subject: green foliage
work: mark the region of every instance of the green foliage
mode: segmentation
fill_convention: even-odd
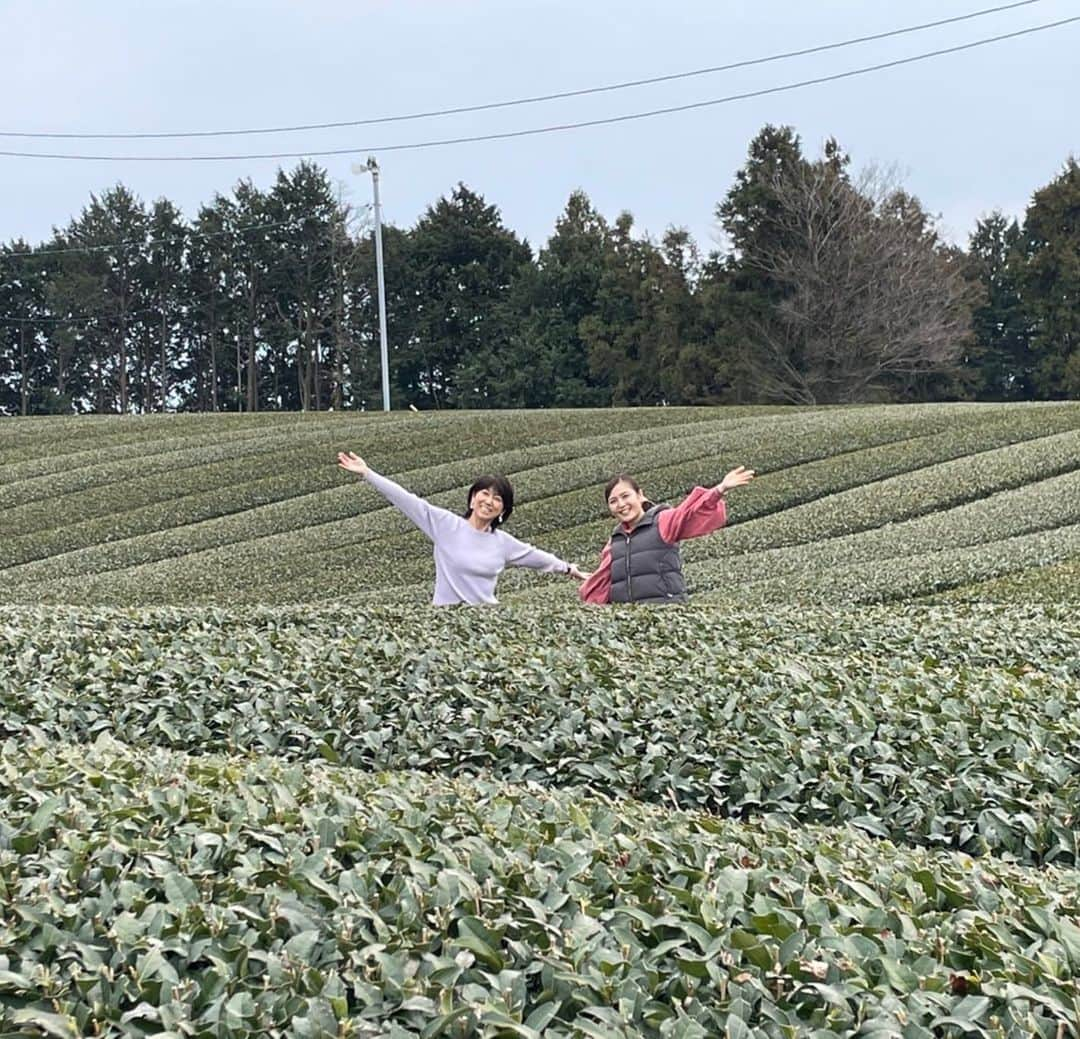
[[[1056,1038],[1080,1031],[1077,828],[1080,727],[1080,410],[1064,404],[817,408],[641,409],[416,415],[252,415],[10,421],[0,427],[0,597],[0,634],[0,1033],[25,1036],[690,1037]],[[762,475],[732,499],[730,528],[684,547],[695,603],[672,609],[581,607],[566,581],[505,574],[500,609],[430,608],[431,549],[399,516],[332,466],[338,448],[353,447],[433,501],[456,509],[478,468],[511,472],[520,490],[513,531],[567,556],[591,557],[611,529],[598,489],[611,470],[631,468],[655,497],[671,499],[745,461]]]
[[[983,289],[984,300],[973,316],[982,396],[994,399],[1027,398],[1056,399],[1080,395],[1080,331],[1076,316],[1080,290],[1080,168],[1072,158],[1052,182],[1035,192],[1021,227],[996,213],[979,223],[970,243],[969,267]]]
[[[398,380],[406,386],[406,399],[425,406],[488,406],[508,403],[501,395],[500,380],[526,361],[511,354],[511,343],[518,319],[511,305],[516,282],[524,276],[532,261],[531,249],[503,225],[497,208],[461,183],[448,198],[443,198],[428,209],[409,237],[409,264],[397,290],[413,299],[415,313],[405,336],[398,329],[395,356]]]
[[[640,429],[669,430],[672,441],[693,433],[703,424],[722,430],[738,419],[716,419],[715,413],[666,410],[643,418],[642,413],[576,412],[571,423],[564,413],[536,413],[527,427],[506,416],[496,421],[481,413],[436,417],[308,416],[251,421],[205,417],[196,422],[220,432],[207,440],[186,436],[160,442],[129,427],[129,436],[147,452],[137,463],[142,476],[132,479],[131,443],[105,449],[105,453],[63,451],[53,464],[63,470],[45,477],[34,476],[40,465],[20,460],[10,465],[9,503],[23,501],[6,510],[13,537],[3,549],[5,584],[127,567],[241,542],[256,555],[283,545],[287,553],[309,556],[313,537],[346,548],[404,528],[382,499],[361,490],[332,463],[336,451],[360,441],[372,462],[392,473],[413,465],[409,481],[421,493],[453,491],[439,502],[456,507],[479,468],[513,471],[581,459],[547,480],[552,492],[565,488],[566,475],[589,463],[585,479],[603,480],[614,457],[627,458],[640,439]],[[510,424],[516,426],[512,448],[505,448]],[[189,558],[183,583],[193,590]],[[249,558],[243,561],[248,582],[254,578]],[[182,588],[171,586],[164,591],[183,599]],[[117,494],[124,496],[126,508],[117,508]],[[331,556],[327,565],[344,562]]]
[[[1057,178],[1036,192],[1025,216],[1023,232],[1024,265],[1020,273],[1027,314],[1032,326],[1031,349],[1036,359],[1035,383],[1042,398],[1080,397],[1080,228],[1080,162],[1071,157]]]
[[[49,328],[48,301],[49,269],[44,258],[34,259],[32,250],[22,239],[7,245],[0,245],[0,315],[9,315],[9,320],[0,323],[0,415],[59,413],[71,410],[70,405],[49,383],[49,352],[42,342],[43,334]]]
[[[416,769],[562,787],[580,785],[600,794],[699,808],[739,819],[774,813],[803,822],[864,824],[873,834],[976,853],[995,851],[1023,861],[1077,861],[1070,806],[1080,782],[1070,748],[1080,736],[1075,700],[1077,664],[1053,651],[1079,634],[1065,611],[919,612],[906,624],[887,612],[852,615],[821,609],[795,634],[793,616],[703,608],[674,612],[658,626],[653,612],[550,607],[487,615],[412,607],[261,612],[234,618],[210,612],[164,612],[141,616],[13,613],[2,631],[10,668],[1,703],[9,723],[53,740],[87,742],[105,730],[130,745],[333,761],[370,771]],[[1021,652],[1009,634],[1022,621],[1031,641],[1050,639],[1044,653]],[[842,623],[862,644],[839,652],[828,628]],[[903,646],[891,663],[887,646]]]
[[[431,205],[413,227],[383,226],[391,392],[395,405],[437,409],[786,402],[802,403],[1057,398],[1080,395],[1077,335],[1076,161],[1034,195],[1021,229],[996,213],[977,225],[967,254],[942,244],[924,204],[871,169],[855,176],[838,142],[828,139],[821,159],[808,160],[792,127],[766,125],[750,142],[746,162],[715,211],[726,241],[706,256],[684,229],[670,227],[656,237],[636,232],[629,211],[607,220],[580,189],[572,192],[549,240],[537,253],[503,224],[498,208],[463,183]],[[99,194],[39,248],[17,240],[0,247],[0,415],[171,411],[360,410],[379,406],[381,395],[375,249],[367,209],[348,204],[322,168],[304,160],[264,190],[245,179],[200,207],[190,223],[167,198],[148,206],[121,183]]]
[[[583,626],[578,611],[443,611],[430,609],[107,612],[4,610],[0,630],[17,688],[5,687],[0,752],[0,1024],[14,1034],[609,1036],[749,1035],[1057,1036],[1075,1031],[1080,942],[1075,870],[1021,862],[1074,861],[1075,741],[1080,629],[1067,609],[944,607],[903,615],[886,610],[667,611],[662,628],[651,611],[599,611]],[[722,816],[741,799],[741,820]]]
[[[835,601],[874,601],[905,598],[1068,557],[1080,550],[1080,472],[1076,467],[1080,441],[1075,431],[975,455],[830,496],[733,530],[730,537],[692,547],[687,554],[692,559],[707,553],[724,561],[701,576],[703,586],[723,587],[723,572],[742,557],[747,558],[739,593],[745,598],[815,597]]]
[[[523,323],[513,351],[524,363],[501,372],[502,381],[514,383],[514,394],[503,402],[528,407],[605,405],[611,403],[611,388],[590,371],[588,348],[581,335],[582,322],[594,313],[605,268],[610,231],[605,220],[595,210],[583,192],[576,191],[570,195],[566,209],[556,223],[555,232],[538,255],[533,275],[519,282]]]
[[[1080,557],[1074,556],[1059,563],[1033,567],[1019,572],[973,584],[962,585],[937,597],[937,601],[1027,601],[1056,603],[1076,598],[1076,590],[1080,583]]]
[[[1020,254],[1021,232],[1016,220],[1010,222],[1001,214],[996,212],[978,223],[969,243],[969,269],[985,295],[973,312],[974,351],[979,374],[978,395],[985,399],[1026,399],[1030,397],[1032,360],[1029,347],[1030,332],[1019,279],[1022,258]]]

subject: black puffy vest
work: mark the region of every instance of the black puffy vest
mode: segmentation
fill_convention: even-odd
[[[610,601],[614,603],[685,603],[688,597],[681,567],[681,559],[678,544],[670,545],[660,537],[657,522],[658,513],[671,506],[657,505],[649,509],[629,534],[619,524],[611,535],[611,580]]]

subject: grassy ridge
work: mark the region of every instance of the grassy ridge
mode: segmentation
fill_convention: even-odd
[[[88,749],[45,744],[1,747],[0,880],[11,915],[0,933],[0,1020],[19,1035],[378,1036],[769,1036],[1060,1036],[1080,1028],[1073,974],[1080,969],[1076,876],[1045,869],[1036,886],[1026,871],[1006,862],[896,847],[847,829],[725,822],[708,816],[484,781],[461,783],[402,773],[374,776],[324,765],[134,752],[104,737]]]
[[[1024,643],[1080,644],[1080,629],[1071,611],[934,609],[906,624],[909,649],[893,663],[883,660],[880,628],[888,613],[818,613],[818,634],[803,633],[797,649],[761,624],[761,614],[700,608],[679,611],[657,624],[651,612],[594,611],[584,623],[577,607],[551,608],[538,614],[339,607],[328,613],[265,611],[231,621],[200,611],[113,618],[16,614],[0,630],[6,656],[13,662],[0,702],[10,724],[55,740],[89,742],[105,731],[132,746],[270,755],[280,760],[326,760],[366,770],[424,770],[450,776],[472,775],[703,809],[724,817],[782,816],[802,823],[853,824],[882,837],[980,854],[993,852],[1031,863],[1077,863],[1074,808],[1080,796],[1078,665],[1052,652],[1044,659],[999,645],[1006,630],[1022,626]],[[837,651],[821,631],[828,617],[836,627],[865,631],[864,646]],[[955,659],[978,650],[980,660]]]
[[[114,603],[269,602],[380,596],[420,597],[431,578],[430,552],[422,538],[376,496],[335,469],[332,456],[341,446],[360,449],[374,465],[437,503],[456,508],[477,471],[507,471],[516,481],[520,499],[511,532],[583,562],[593,560],[609,529],[598,490],[610,472],[631,469],[655,498],[677,500],[692,484],[716,480],[734,463],[753,464],[763,475],[732,501],[732,527],[720,536],[687,547],[691,579],[701,592],[727,585],[728,557],[747,554],[757,563],[748,594],[756,601],[835,590],[842,568],[858,568],[869,558],[916,558],[933,539],[940,550],[983,545],[982,566],[944,565],[945,581],[875,588],[856,581],[847,597],[857,601],[925,594],[1065,562],[1080,555],[1072,535],[1013,554],[1004,547],[1008,539],[1076,524],[1075,491],[1067,478],[1080,464],[1080,404],[1032,406],[947,405],[842,409],[677,409],[382,416],[273,416],[209,416],[100,421],[81,428],[65,419],[7,424],[0,451],[0,601]],[[543,581],[509,574],[504,589],[543,589]],[[27,456],[36,430],[41,465]],[[802,581],[781,580],[786,568],[801,571]],[[1022,492],[1009,507],[1007,491]]]

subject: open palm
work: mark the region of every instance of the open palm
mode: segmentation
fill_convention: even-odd
[[[719,493],[723,494],[737,487],[744,486],[750,483],[753,479],[755,475],[755,471],[742,466],[740,466],[727,473],[722,481],[716,488]]]
[[[337,457],[338,465],[342,468],[359,476],[364,477],[368,471],[368,467],[364,460],[354,453],[350,452],[339,452]]]

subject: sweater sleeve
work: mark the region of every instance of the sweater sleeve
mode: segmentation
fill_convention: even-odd
[[[432,505],[408,491],[392,480],[380,475],[369,468],[366,477],[367,482],[381,495],[401,512],[423,533],[432,541],[436,539],[437,529],[446,515],[451,515],[444,509]]]
[[[726,504],[714,486],[708,489],[697,485],[677,507],[664,510],[657,516],[658,531],[662,539],[670,544],[711,533],[726,524]]]
[[[582,602],[594,604],[608,604],[610,600],[612,555],[610,541],[602,548],[599,564],[590,576],[579,586],[578,593]]]
[[[552,554],[536,548],[499,530],[498,535],[504,546],[504,556],[506,565],[521,567],[552,573],[567,573],[571,565]]]

